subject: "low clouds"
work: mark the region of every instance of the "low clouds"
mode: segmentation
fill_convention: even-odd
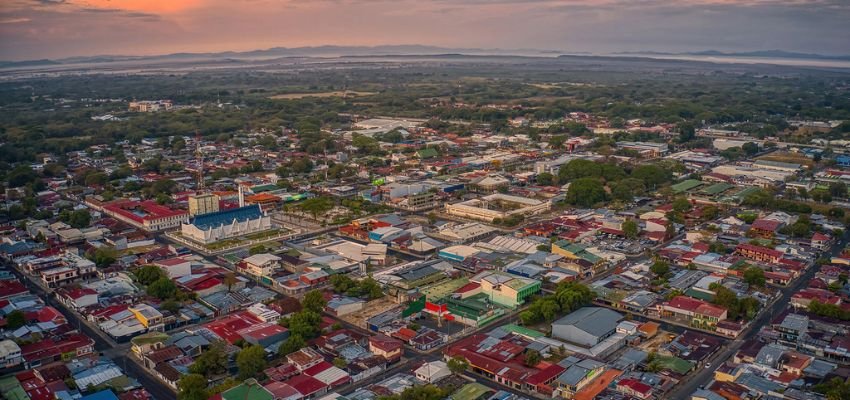
[[[592,0],[181,0],[5,0],[0,5],[0,59],[57,58],[78,55],[115,54],[149,54],[257,49],[278,46],[421,44],[450,47],[533,48],[577,52],[607,53],[621,51],[689,51],[710,49],[736,51],[772,49],[833,54],[850,54],[850,2],[841,0]]]

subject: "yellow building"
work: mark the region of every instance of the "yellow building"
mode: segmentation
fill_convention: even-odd
[[[203,194],[199,194],[193,195],[188,198],[189,212],[191,216],[210,213],[219,211],[219,199],[217,195],[210,193],[205,193]]]
[[[144,326],[150,330],[163,330],[163,315],[157,310],[148,304],[140,303],[128,308],[128,311],[132,312],[133,314],[140,322]]]

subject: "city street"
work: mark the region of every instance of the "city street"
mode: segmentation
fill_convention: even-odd
[[[707,385],[713,380],[714,372],[718,365],[731,359],[745,342],[756,337],[760,330],[769,323],[771,319],[782,312],[788,306],[791,296],[806,285],[814,276],[818,270],[818,266],[812,266],[790,286],[783,289],[781,298],[773,303],[770,308],[761,312],[757,318],[743,334],[711,358],[711,368],[699,370],[697,374],[686,381],[670,393],[670,398],[675,399],[684,398],[698,389]],[[843,239],[834,246],[828,255],[833,256],[839,254],[847,243],[848,237],[846,233]]]
[[[176,400],[176,393],[168,386],[149,373],[130,356],[130,343],[118,344],[103,337],[103,333],[91,327],[74,312],[52,298],[41,286],[33,283],[12,265],[4,262],[5,266],[12,270],[29,289],[44,300],[46,304],[54,307],[64,315],[70,325],[76,327],[83,333],[95,341],[95,349],[103,356],[110,359],[123,370],[127,376],[137,379],[141,385],[157,400]]]

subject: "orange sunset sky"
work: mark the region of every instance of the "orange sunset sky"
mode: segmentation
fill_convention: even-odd
[[[665,51],[693,51],[706,50],[741,51],[775,49],[826,54],[850,54],[850,0],[590,0],[168,0],[0,0],[0,61],[108,54],[135,55],[217,51],[327,45],[419,44],[461,48],[546,49],[568,52]]]

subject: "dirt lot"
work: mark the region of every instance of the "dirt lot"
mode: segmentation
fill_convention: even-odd
[[[360,327],[366,327],[365,321],[370,318],[400,305],[391,300],[390,296],[385,296],[385,297],[371,301],[365,304],[363,309],[357,312],[356,312],[339,317],[347,322]]]

